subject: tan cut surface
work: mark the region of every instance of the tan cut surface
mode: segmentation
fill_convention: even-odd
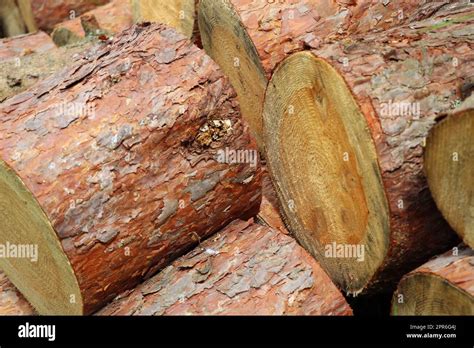
[[[264,139],[266,143],[270,173],[277,178],[276,187],[287,221],[298,238],[309,251],[326,265],[338,285],[355,292],[363,288],[380,265],[388,249],[388,208],[378,167],[376,152],[364,118],[342,78],[329,64],[308,52],[293,54],[277,68],[267,89],[264,111]],[[338,244],[363,245],[366,253],[364,263],[353,259],[328,259],[324,257],[326,246],[334,242]]]
[[[431,132],[427,140],[425,159],[425,170],[431,192],[436,203],[444,217],[467,245],[474,249],[474,119],[474,110],[471,108],[449,116],[441,121]]]

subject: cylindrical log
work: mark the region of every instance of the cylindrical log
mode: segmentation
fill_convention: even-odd
[[[30,0],[32,9],[37,25],[41,30],[50,31],[54,28],[55,25],[62,22],[79,16],[82,14],[99,6],[107,3],[111,0]]]
[[[71,38],[73,41],[86,36],[98,36],[106,34],[111,35],[118,33],[128,28],[133,24],[130,0],[112,0],[111,2],[87,12],[83,15],[56,25],[53,31],[52,36],[55,43],[62,46],[70,42],[67,38]],[[86,26],[87,18],[93,18],[97,23],[97,28]],[[66,40],[64,37],[66,34]]]
[[[392,315],[474,315],[474,251],[466,246],[459,246],[431,260],[403,277],[392,299]]]
[[[267,164],[278,194],[287,224],[303,246],[312,253],[340,287],[350,293],[394,287],[401,276],[456,243],[456,237],[438,211],[429,192],[423,170],[423,148],[425,139],[437,116],[451,109],[461,97],[456,91],[474,75],[474,52],[473,48],[474,12],[472,8],[449,16],[450,22],[443,16],[378,33],[352,37],[350,45],[343,41],[329,43],[311,51],[295,53],[281,63],[273,74],[266,93],[263,117]]]
[[[14,286],[8,279],[4,273],[0,271],[0,316],[13,315],[35,315],[35,311],[28,302]]]
[[[169,0],[165,1],[147,0],[132,0],[133,17],[135,22],[150,22],[163,23],[174,28],[190,39],[193,37],[196,19],[196,4],[198,0]]]
[[[452,0],[446,0],[433,2],[428,0],[388,1],[373,0],[355,1],[317,0],[291,0],[279,1],[257,0],[201,0],[198,18],[203,46],[211,57],[219,64],[231,81],[238,94],[243,116],[247,119],[260,147],[263,148],[262,135],[262,107],[265,90],[268,80],[277,64],[290,54],[311,46],[315,47],[327,41],[342,40],[347,46],[351,45],[349,35],[387,29],[417,19],[425,18],[446,7]]]
[[[444,118],[431,130],[426,142],[425,161],[424,167],[429,187],[435,202],[444,217],[467,245],[474,249],[474,165],[473,161],[474,155],[474,95],[465,101],[463,105]]]
[[[240,117],[234,92],[211,59],[177,32],[162,25],[135,26],[118,36],[111,44],[91,52],[71,68],[49,78],[28,91],[7,100],[0,109],[0,243],[37,249],[37,262],[31,262],[30,258],[0,258],[0,266],[40,314],[79,314],[92,312],[124,290],[132,287],[183,253],[199,240],[215,232],[236,218],[254,216],[258,210],[261,194],[261,173],[254,143]],[[220,156],[224,148],[226,153],[241,152],[255,157],[251,163]]]
[[[313,258],[290,237],[274,229],[242,221],[235,221],[216,235],[205,241],[199,246],[132,291],[121,295],[97,314],[101,315],[285,315],[351,315],[352,311],[342,295]]]

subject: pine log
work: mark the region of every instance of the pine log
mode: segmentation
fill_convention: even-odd
[[[286,224],[299,241],[321,264],[339,287],[350,293],[389,290],[395,286],[401,276],[457,242],[455,236],[437,209],[429,192],[423,170],[423,148],[425,139],[437,116],[451,110],[459,100],[458,89],[474,76],[474,8],[449,15],[449,22],[442,16],[379,33],[353,36],[350,43],[339,41],[326,44],[310,51],[295,53],[281,63],[273,74],[266,93],[263,117],[267,164],[280,200]],[[364,254],[361,261],[356,253]]]
[[[38,33],[1,40],[0,41],[0,57],[8,57],[0,62],[0,102],[25,90],[54,73],[69,65],[73,64],[74,60],[80,56],[78,55],[92,46],[93,40],[85,40],[65,47],[57,48],[48,36],[43,31]]]
[[[470,315],[474,315],[474,251],[465,245],[456,248],[431,260],[403,277],[392,299],[392,315]]]
[[[120,295],[110,304],[98,313],[98,315],[284,315],[351,315],[352,311],[342,295],[312,257],[299,246],[294,239],[273,229],[243,221],[234,221],[225,229],[203,243],[197,248],[179,259],[159,273],[132,291]]]
[[[426,142],[426,148],[424,160],[424,167],[431,193],[439,209],[444,217],[467,245],[474,249],[474,165],[472,160],[474,156],[474,94],[460,106],[449,115],[441,119],[437,125],[431,130]]]
[[[323,43],[338,40],[343,40],[351,35],[373,31],[380,31],[409,22],[425,18],[442,9],[448,7],[452,0],[433,1],[427,0],[389,1],[372,0],[354,1],[319,0],[287,0],[283,1],[253,0],[201,0],[198,18],[203,46],[207,52],[220,66],[230,79],[238,94],[243,116],[247,119],[261,149],[264,145],[262,139],[262,108],[264,95],[268,80],[275,67],[285,58],[292,53],[306,49],[309,45],[314,47]],[[467,5],[462,5],[457,2],[454,6],[462,7]]]
[[[135,22],[150,22],[163,23],[174,28],[187,37],[191,39],[195,33],[196,13],[197,0],[169,0],[165,1],[147,0],[132,0],[133,16]]]
[[[130,0],[112,0],[110,3],[96,8],[74,19],[69,20],[56,25],[52,33],[52,37],[54,41],[58,46],[62,46],[78,40],[87,36],[113,35],[122,31],[129,27],[133,24]],[[97,23],[97,28],[86,26],[88,18],[93,18]]]
[[[72,67],[43,81],[28,91],[7,100],[0,109],[0,244],[37,245],[39,250],[38,263],[26,258],[0,258],[0,267],[40,314],[86,314],[92,312],[124,290],[134,286],[186,251],[199,240],[215,232],[236,218],[254,216],[258,210],[261,194],[261,171],[258,165],[220,161],[219,150],[225,148],[256,153],[255,145],[240,117],[234,92],[210,58],[175,31],[162,25],[135,26],[119,35],[112,43],[86,55]]]
[[[37,25],[41,30],[50,31],[54,28],[55,25],[62,22],[79,16],[84,13],[109,2],[111,0],[30,0],[32,9]]]

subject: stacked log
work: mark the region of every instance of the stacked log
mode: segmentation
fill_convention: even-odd
[[[33,13],[38,27],[42,30],[51,31],[54,27],[57,24],[76,17],[101,5],[107,4],[110,0],[30,0]]]
[[[340,41],[326,44],[307,52],[295,53],[281,63],[273,74],[266,93],[264,111],[264,137],[268,166],[277,190],[287,224],[298,239],[318,260],[339,286],[350,293],[391,289],[404,274],[455,244],[457,240],[437,209],[431,197],[423,171],[423,148],[425,139],[437,116],[451,110],[460,98],[458,91],[474,73],[472,32],[474,28],[473,9],[469,8],[462,11],[455,10],[446,22],[446,14],[379,33],[351,37],[350,43]],[[365,250],[365,260],[358,263],[350,252],[357,247]],[[342,258],[333,256],[337,250]]]
[[[122,291],[131,288],[163,267],[197,243],[239,217],[248,218],[257,214],[261,195],[261,172],[258,164],[228,162],[219,156],[222,149],[256,153],[256,148],[238,111],[234,92],[210,58],[175,31],[160,25],[134,27],[123,33],[112,43],[86,55],[72,67],[43,81],[28,91],[7,100],[0,108],[0,198],[0,242],[4,244],[36,246],[39,251],[37,263],[25,258],[1,258],[0,265],[10,279],[40,314],[86,314],[95,311]]]
[[[352,311],[343,296],[316,262],[290,237],[274,229],[243,221],[235,221],[216,235],[207,240],[191,252],[177,260],[161,272],[132,291],[120,295],[110,304],[100,311],[97,315],[351,315]]]
[[[198,18],[203,46],[211,57],[217,62],[231,81],[239,96],[243,115],[247,119],[261,149],[264,145],[262,137],[262,108],[265,90],[269,79],[276,66],[285,58],[291,54],[312,47],[317,47],[325,42],[341,40],[349,47],[351,35],[384,30],[416,20],[428,18],[434,14],[452,8],[463,8],[470,5],[446,0],[433,2],[428,0],[390,1],[369,0],[365,1],[305,0],[274,1],[260,0],[252,1],[242,0],[205,0],[200,1]]]
[[[468,246],[474,249],[474,165],[472,161],[474,154],[474,143],[472,139],[474,132],[474,95],[466,100],[460,107],[455,109],[448,115],[444,115],[431,131],[426,141],[425,164],[425,171],[430,190],[437,205],[443,216]],[[463,93],[471,93],[473,84],[464,84],[471,90],[463,89]]]
[[[236,220],[217,234],[213,236],[157,274],[132,290],[123,293],[95,314],[99,315],[284,315],[352,315],[352,311],[344,298],[315,260],[290,237],[277,230],[261,226],[254,223]],[[1,273],[0,275],[0,301],[0,314],[33,315],[34,311]]]
[[[464,244],[431,260],[403,277],[393,297],[392,304],[392,315],[474,315],[474,251]]]

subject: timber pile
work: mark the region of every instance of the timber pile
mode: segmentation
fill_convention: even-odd
[[[474,171],[473,111],[474,69],[474,9],[467,1],[437,1],[255,0],[97,0],[0,0],[0,21],[3,36],[0,45],[0,315],[39,314],[166,315],[290,314],[295,315],[352,315],[352,311],[342,294],[365,296],[353,305],[393,296],[392,315],[472,314]],[[36,257],[16,257],[30,247],[38,247]]]
[[[119,292],[135,285],[145,276],[161,268],[171,259],[194,243],[196,238],[204,238],[238,217],[249,217],[255,214],[260,203],[260,169],[246,164],[230,165],[216,161],[218,148],[233,147],[248,151],[256,151],[246,127],[240,120],[233,92],[212,61],[182,36],[162,25],[132,27],[107,47],[99,48],[95,54],[84,58],[71,68],[38,84],[28,92],[9,99],[1,106],[0,142],[2,202],[2,227],[1,241],[19,244],[37,244],[42,252],[39,260],[33,267],[28,259],[0,260],[0,264],[12,281],[40,313],[89,313],[99,308]],[[186,81],[177,88],[169,88],[179,81]],[[28,209],[22,209],[18,204],[26,204]]]
[[[347,6],[342,17],[340,5],[332,9],[324,2],[314,0],[314,6],[295,0],[292,7],[277,2],[254,5],[244,1],[210,1],[202,0],[199,9],[199,19],[204,47],[228,75],[240,96],[243,113],[264,149],[268,167],[277,191],[287,225],[303,246],[313,254],[340,287],[350,294],[368,290],[377,291],[392,287],[403,274],[456,243],[456,238],[438,212],[431,198],[422,169],[423,142],[436,116],[451,109],[460,96],[456,92],[474,73],[473,54],[473,9],[466,4],[442,2],[398,2],[405,16],[399,21],[380,22],[368,27],[352,13],[392,12],[377,2],[357,2],[362,8]],[[339,246],[364,247],[364,262],[357,262],[354,256],[332,257]],[[335,18],[339,19],[342,30],[335,32]],[[392,106],[409,105],[409,110],[396,110]]]

